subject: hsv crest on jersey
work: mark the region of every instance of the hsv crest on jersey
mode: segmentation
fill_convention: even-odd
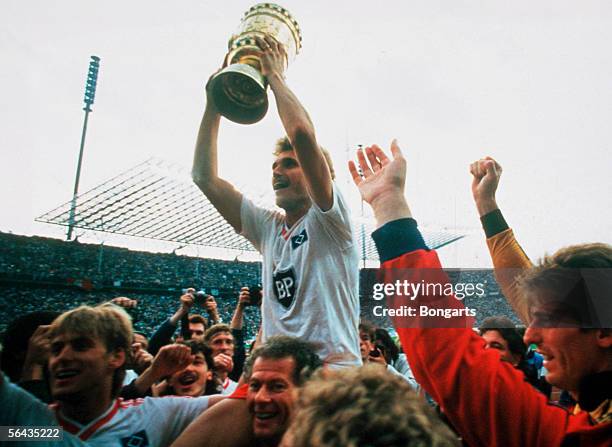
[[[295,236],[291,237],[291,241],[292,247],[294,250],[298,248],[305,242],[309,239],[307,235],[306,230],[305,228],[301,233]]]
[[[286,309],[290,308],[294,300],[296,288],[296,276],[293,268],[288,268],[290,269],[276,272],[273,276],[274,293],[279,303]]]
[[[140,431],[130,436],[121,439],[121,443],[123,447],[147,447],[150,445],[145,430]]]

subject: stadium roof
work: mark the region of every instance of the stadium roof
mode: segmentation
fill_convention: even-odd
[[[83,229],[180,243],[247,251],[255,251],[254,247],[243,237],[235,233],[232,227],[227,223],[193,183],[189,172],[183,168],[155,158],[151,158],[78,196],[73,227]],[[362,221],[357,224],[356,233],[360,240],[360,256],[372,260],[378,259],[375,247],[370,235],[374,226],[372,222]],[[66,226],[70,223],[71,200],[37,218],[36,221]],[[460,239],[465,235],[444,231],[433,231],[425,229],[423,235],[430,248],[439,248]]]

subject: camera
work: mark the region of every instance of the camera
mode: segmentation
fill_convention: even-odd
[[[194,299],[194,304],[201,306],[203,306],[206,301],[208,297],[208,294],[202,290],[198,290],[200,291],[191,292],[192,295]],[[181,293],[185,294],[189,293],[187,289],[183,289]]]
[[[194,304],[201,306],[205,306],[204,305],[208,298],[208,294],[201,290],[193,293],[194,299]]]
[[[261,305],[262,297],[262,290],[260,285],[250,285],[252,286],[248,286],[250,298],[249,303],[248,305],[253,306],[259,306]]]

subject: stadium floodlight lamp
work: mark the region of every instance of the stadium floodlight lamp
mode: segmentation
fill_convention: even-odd
[[[98,76],[100,65],[100,60],[99,56],[91,55],[90,60],[85,89],[84,100],[85,106],[83,109],[85,113],[82,131],[81,138],[75,183],[71,205],[68,230],[67,233],[67,240],[71,240],[75,222],[75,215],[77,203],[77,199],[80,177],[83,155],[88,120],[89,112],[92,111],[91,106],[94,102]]]
[[[84,110],[88,112],[91,111],[91,105],[94,103],[97,83],[98,74],[100,65],[100,58],[92,54],[90,63],[86,82],[84,98],[85,107]]]

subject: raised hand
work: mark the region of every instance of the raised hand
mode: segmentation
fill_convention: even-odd
[[[284,46],[269,36],[265,36],[263,39],[256,36],[257,45],[261,48],[262,52],[260,56],[262,74],[267,77],[276,74],[284,78],[284,73],[287,66],[287,54]]]
[[[124,308],[126,309],[135,308],[137,307],[137,300],[131,299],[127,297],[116,297],[111,300],[111,303]]]
[[[139,343],[133,343],[132,346],[133,357],[134,369],[138,372],[142,372],[151,365],[154,357],[149,352],[142,348],[142,345]]]
[[[173,344],[162,347],[153,360],[151,368],[154,373],[154,375],[157,379],[169,376],[176,372],[186,368],[193,360],[190,347],[180,344]]]
[[[50,325],[40,325],[31,336],[28,343],[28,348],[22,369],[21,380],[40,380],[44,378],[43,369],[48,360],[50,352],[50,341],[49,337]]]
[[[193,305],[194,303],[194,297],[195,289],[191,288],[187,288],[185,295],[184,293],[180,298],[180,302],[181,308],[182,308],[187,311],[189,311]]]
[[[215,370],[230,373],[233,369],[234,365],[233,364],[233,360],[232,356],[222,353],[221,353],[214,357],[214,366]]]
[[[354,182],[358,188],[363,200],[372,206],[377,221],[377,225],[381,226],[389,221],[412,216],[409,209],[404,196],[404,190],[406,175],[406,162],[396,140],[392,141],[391,146],[392,160],[387,156],[379,146],[373,145],[357,151],[357,157],[359,165],[359,171],[354,161],[349,161],[349,170]]]
[[[470,172],[473,176],[472,183],[472,192],[480,217],[498,208],[495,197],[502,172],[502,167],[492,158],[488,156],[474,162],[470,166]]]

